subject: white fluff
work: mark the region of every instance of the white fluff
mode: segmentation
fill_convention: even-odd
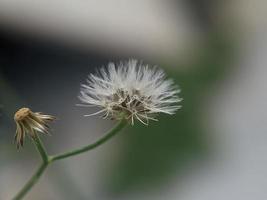
[[[83,102],[82,106],[96,106],[101,109],[97,112],[87,116],[96,115],[102,113],[105,118],[118,119],[125,118],[131,120],[131,123],[134,124],[134,118],[147,125],[149,120],[156,120],[154,116],[158,113],[174,114],[181,106],[177,104],[182,100],[177,96],[180,91],[171,79],[165,79],[165,75],[164,72],[156,67],[150,67],[139,62],[136,60],[132,59],[127,62],[122,62],[116,66],[114,63],[109,63],[107,68],[104,67],[97,71],[96,75],[92,74],[89,75],[86,84],[82,84],[79,98]]]

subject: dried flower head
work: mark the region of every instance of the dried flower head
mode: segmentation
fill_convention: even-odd
[[[107,69],[103,67],[96,73],[98,75],[90,74],[87,80],[87,84],[82,84],[79,98],[84,103],[78,105],[85,106],[96,106],[101,109],[97,112],[86,116],[90,116],[102,113],[104,118],[117,119],[127,118],[133,125],[135,119],[139,120],[143,124],[147,125],[149,120],[157,121],[154,116],[159,113],[172,114],[181,107],[178,103],[182,100],[178,96],[179,90],[172,80],[165,78],[164,72],[156,67],[149,67],[148,65],[144,65],[136,60],[130,60],[127,62],[122,62],[117,66],[113,63],[109,63]]]
[[[49,134],[49,129],[48,122],[55,120],[55,117],[50,115],[45,115],[41,113],[37,112],[36,113],[32,112],[29,108],[21,108],[15,113],[14,117],[15,123],[16,121],[17,128],[15,136],[15,141],[18,149],[21,146],[23,146],[26,133],[28,133],[31,138],[32,136],[32,138],[36,136],[36,132],[40,132],[42,133]]]

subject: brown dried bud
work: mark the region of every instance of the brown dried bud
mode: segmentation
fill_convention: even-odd
[[[17,128],[14,140],[15,140],[18,149],[21,146],[23,146],[26,133],[28,133],[31,138],[35,137],[37,132],[46,133],[44,134],[49,134],[49,127],[48,122],[54,121],[56,119],[54,116],[48,115],[43,114],[38,112],[34,113],[28,108],[21,108],[15,113],[14,118],[15,123],[16,121]]]

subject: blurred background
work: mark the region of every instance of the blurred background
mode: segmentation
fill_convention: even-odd
[[[114,122],[94,117],[86,118],[82,116],[95,110],[75,106],[81,83],[85,81],[88,74],[111,61],[116,62],[130,58],[136,58],[150,64],[162,67],[182,88],[183,108],[173,116],[160,116],[160,122],[153,122],[147,127],[139,124],[128,128],[106,144],[93,151],[51,165],[39,182],[26,197],[27,200],[85,200],[89,199],[104,200],[177,200],[236,200],[267,199],[267,125],[267,53],[267,1],[258,0],[110,0],[64,1],[60,0],[0,0],[0,187],[0,200],[10,200],[30,177],[39,164],[39,157],[29,139],[19,152],[12,143],[16,128],[13,119],[14,112],[21,107],[30,107],[34,111],[40,111],[57,116],[59,120],[53,124],[52,136],[42,138],[50,154],[58,153],[93,142],[113,126]]]

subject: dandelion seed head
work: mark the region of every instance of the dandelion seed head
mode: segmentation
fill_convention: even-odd
[[[90,116],[100,114],[105,118],[120,120],[120,119],[125,118],[134,124],[135,119],[147,125],[149,120],[157,121],[156,117],[157,113],[174,114],[181,106],[177,104],[182,100],[178,95],[180,91],[177,85],[170,79],[166,79],[164,71],[156,67],[152,67],[143,64],[133,59],[126,62],[122,62],[117,65],[113,63],[108,64],[107,68],[103,67],[98,70],[95,74],[89,74],[86,84],[82,84],[79,98],[82,102],[81,106],[97,106],[100,110],[95,113],[85,116]]]

